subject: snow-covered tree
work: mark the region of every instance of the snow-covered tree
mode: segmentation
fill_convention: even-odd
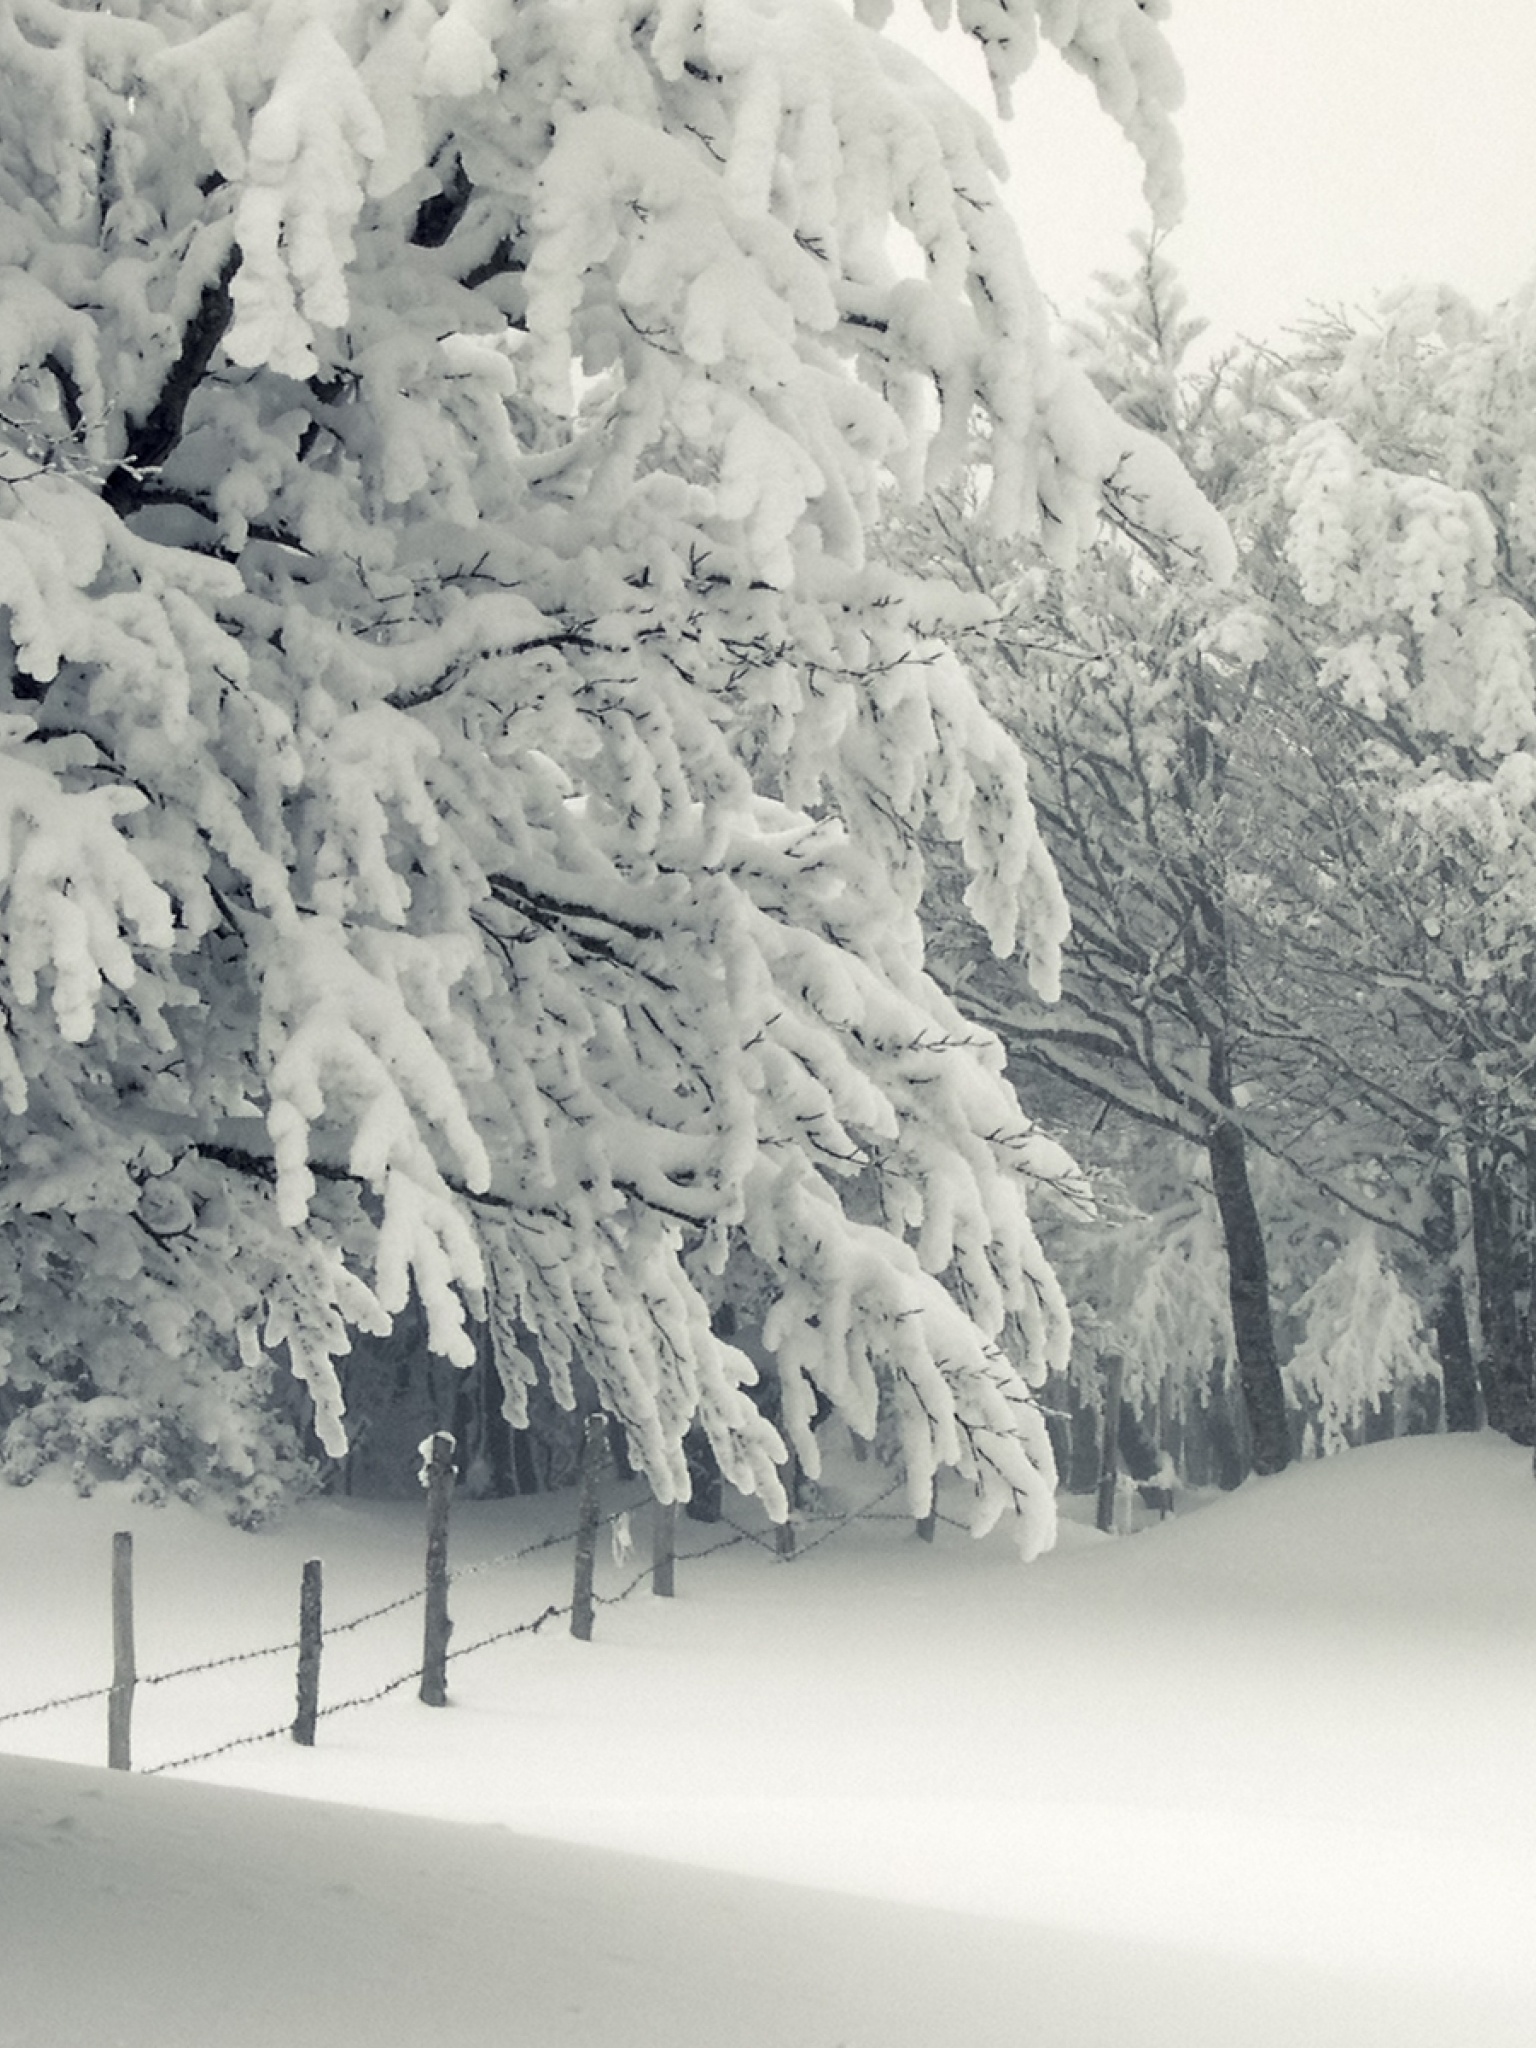
[[[1531,654],[1536,578],[1531,502],[1536,456],[1531,293],[1485,315],[1452,293],[1418,288],[1395,295],[1355,327],[1314,333],[1288,384],[1305,409],[1300,425],[1277,445],[1245,519],[1269,565],[1268,581],[1322,712],[1348,740],[1349,771],[1334,776],[1332,828],[1312,848],[1311,951],[1294,955],[1312,992],[1348,983],[1349,1002],[1332,1001],[1318,1051],[1399,1124],[1426,1180],[1424,1238],[1445,1265],[1447,1328],[1456,1324],[1456,1212],[1470,1229],[1477,1276],[1482,1390],[1489,1419],[1527,1442],[1536,1437],[1529,1299],[1536,1233],[1531,1157],[1532,907],[1535,903],[1536,677]]]
[[[1104,478],[1155,456],[1054,354],[1005,210],[986,124],[873,25],[821,0],[326,0],[147,0],[117,9],[10,0],[0,7],[0,680],[0,1292],[22,1470],[59,1448],[234,1476],[256,1508],[282,1479],[259,1426],[275,1354],[308,1386],[320,1439],[342,1441],[336,1357],[418,1297],[437,1351],[467,1361],[470,1318],[488,1313],[515,1421],[537,1358],[563,1400],[580,1368],[664,1499],[687,1490],[683,1435],[701,1422],[729,1479],[781,1509],[781,1438],[750,1400],[751,1361],[711,1330],[713,1279],[733,1253],[767,1276],[780,1429],[812,1471],[817,1392],[863,1433],[894,1414],[919,1510],[942,1463],[972,1480],[978,1526],[1017,1510],[1026,1550],[1049,1538],[1051,1457],[1029,1384],[1065,1351],[1068,1316],[1029,1221],[1029,1188],[1065,1165],[1018,1108],[995,1040],[967,1024],[923,969],[924,832],[962,850],[970,914],[1051,993],[1066,919],[1015,750],[949,650],[947,593],[868,560],[864,537],[882,490],[918,491],[962,457],[977,413],[990,419],[989,520],[1071,551],[1089,531]],[[1166,117],[1178,80],[1148,0],[1075,8],[962,1],[1001,91],[1043,35],[1092,76],[1167,200],[1177,179]]]
[[[1376,1231],[1368,1225],[1355,1233],[1328,1269],[1299,1299],[1294,1311],[1304,1325],[1301,1341],[1285,1365],[1288,1384],[1309,1414],[1309,1428],[1323,1453],[1343,1448],[1368,1411],[1435,1372],[1417,1305],[1384,1251]]]
[[[1214,511],[1204,532],[1185,522],[1171,543],[1161,494],[1180,471],[1174,445],[1193,436],[1180,361],[1193,332],[1161,251],[1148,244],[1129,294],[1114,293],[1105,319],[1087,330],[1088,357],[1116,404],[1153,435],[1159,463],[1124,464],[1106,486],[1107,524],[1098,544],[1068,565],[1052,564],[1037,547],[989,536],[964,490],[940,495],[907,530],[902,552],[969,580],[990,606],[973,653],[987,703],[1033,759],[1035,799],[1074,919],[1060,1001],[1044,1004],[1013,967],[951,932],[946,975],[964,1009],[1000,1032],[1021,1069],[1040,1068],[1113,1111],[1201,1148],[1221,1221],[1237,1365],[1259,1471],[1279,1470],[1291,1455],[1261,1220],[1252,1193],[1242,1113],[1244,1016],[1236,982],[1231,904],[1243,828],[1231,792],[1235,756],[1268,742],[1251,680],[1265,649],[1264,622],[1231,586],[1232,544]]]
[[[1074,913],[1063,1002],[1048,1007],[951,924],[949,979],[966,1009],[999,1029],[1017,1057],[1152,1130],[1229,1149],[1211,1168],[1226,1237],[1237,1347],[1264,1357],[1270,1426],[1285,1425],[1270,1299],[1289,1314],[1264,1244],[1270,1224],[1312,1201],[1311,1237],[1352,1217],[1391,1239],[1436,1331],[1451,1425],[1473,1427],[1478,1413],[1459,1239],[1476,1252],[1483,1402],[1497,1426],[1530,1435],[1532,1219],[1529,935],[1536,884],[1525,797],[1536,714],[1530,659],[1531,310],[1524,300],[1487,319],[1445,293],[1405,293],[1357,331],[1322,322],[1298,336],[1294,350],[1241,349],[1192,380],[1181,363],[1194,334],[1176,278],[1155,240],[1077,336],[1081,359],[1118,406],[1176,450],[1230,519],[1242,556],[1237,577],[1213,594],[1110,482],[1111,535],[1066,571],[982,534],[963,495],[942,496],[915,529],[918,549],[970,576],[996,607],[983,632],[987,699],[1035,758],[1035,799]],[[1255,1147],[1294,1168],[1301,1186],[1272,1189],[1265,1229],[1246,1183]],[[1292,1289],[1318,1284],[1313,1251],[1288,1221]],[[1315,1400],[1358,1409],[1359,1387],[1317,1382]],[[1292,1395],[1331,1355],[1315,1349]]]

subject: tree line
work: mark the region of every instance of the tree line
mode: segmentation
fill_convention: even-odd
[[[1000,1033],[1029,1099],[1048,1102],[1101,1190],[1096,1212],[1051,1236],[1093,1346],[1128,1357],[1146,1403],[1198,1414],[1229,1381],[1240,1391],[1246,1463],[1261,1473],[1382,1426],[1491,1427],[1536,1441],[1532,1365],[1536,1182],[1532,1129],[1536,699],[1531,668],[1536,471],[1528,297],[1485,315],[1447,290],[1405,290],[1357,318],[1315,318],[1278,345],[1244,345],[1196,365],[1200,332],[1163,242],[1152,237],[1076,331],[1077,351],[1111,401],[1173,448],[1232,527],[1240,566],[1220,585],[1159,533],[1134,492],[1109,491],[1100,542],[1067,570],[986,537],[974,486],[943,491],[895,536],[903,560],[966,580],[984,604],[964,651],[1031,762],[1031,791],[1073,913],[1061,1002],[1043,1005],[940,908],[931,925],[942,974],[965,1009]]]

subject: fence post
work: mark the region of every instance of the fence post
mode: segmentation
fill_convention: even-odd
[[[1119,1354],[1107,1354],[1101,1361],[1106,1373],[1103,1432],[1097,1498],[1096,1525],[1101,1532],[1113,1533],[1115,1519],[1115,1504],[1119,1465],[1119,1426],[1124,1377],[1124,1360]]]
[[[784,1484],[787,1501],[786,1519],[774,1526],[774,1546],[776,1555],[782,1559],[792,1559],[797,1553],[797,1536],[794,1518],[800,1492],[801,1469],[796,1452],[789,1450],[784,1469]]]
[[[112,1590],[113,1676],[108,1705],[108,1768],[131,1771],[131,1722],[133,1697],[136,1681],[133,1605],[132,1532],[117,1532],[113,1539]]]
[[[571,1633],[578,1640],[589,1641],[593,1630],[593,1579],[596,1537],[599,1520],[599,1485],[607,1447],[606,1420],[601,1414],[589,1415],[585,1425],[581,1466],[581,1488],[575,1556]]]
[[[292,1728],[292,1740],[303,1746],[314,1746],[318,1706],[319,1682],[322,1645],[322,1562],[316,1558],[305,1562],[302,1569],[299,1629],[299,1648],[297,1678],[297,1713]]]
[[[451,1626],[448,1610],[448,1550],[449,1508],[454,1479],[452,1459],[456,1444],[453,1435],[439,1430],[419,1446],[423,1461],[420,1477],[428,1495],[424,1643],[419,1699],[429,1706],[442,1707],[447,1705],[446,1676],[447,1649]]]
[[[651,1522],[652,1550],[652,1589],[654,1596],[674,1598],[675,1536],[677,1508],[675,1502],[663,1503],[653,1499]]]
[[[915,1526],[918,1537],[923,1541],[931,1544],[935,1539],[937,1516],[936,1503],[931,1505],[927,1514],[917,1520]]]

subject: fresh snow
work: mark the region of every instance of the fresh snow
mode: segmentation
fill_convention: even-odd
[[[689,1561],[731,1531],[683,1524],[677,1598],[601,1606],[590,1645],[555,1623],[453,1661],[447,1711],[418,1705],[412,1685],[322,1721],[313,1752],[273,1739],[164,1776],[105,1773],[102,1701],[0,1726],[0,1827],[6,1839],[0,2048],[248,2048],[445,2041],[648,2048],[1109,2048],[1513,2048],[1536,2039],[1536,1501],[1526,1453],[1489,1436],[1398,1441],[1295,1469],[1113,1542],[1067,1519],[1057,1551],[1027,1568],[1002,1534],[976,1543],[946,1523],[927,1547],[899,1520],[860,1520],[789,1565],[747,1541]],[[51,1478],[0,1494],[0,1711],[106,1680],[110,1531],[133,1527],[141,1672],[284,1641],[293,1633],[300,1562],[324,1556],[328,1627],[417,1583],[423,1543],[421,1503],[317,1502],[252,1538],[191,1507],[139,1510],[108,1488],[86,1503]],[[291,1718],[294,1662],[287,1654],[139,1690],[133,1735],[139,1769]],[[567,1543],[454,1585],[455,1648],[569,1598]],[[419,1603],[327,1642],[321,1706],[409,1671],[421,1644]],[[570,1497],[454,1507],[453,1562],[461,1569],[569,1525]],[[828,1494],[849,1504],[876,1495],[887,1475],[833,1457]],[[645,1555],[645,1515],[635,1515],[639,1556],[619,1566],[604,1539],[598,1592],[619,1592]]]

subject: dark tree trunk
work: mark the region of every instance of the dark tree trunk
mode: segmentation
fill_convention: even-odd
[[[1367,1444],[1391,1440],[1398,1434],[1397,1404],[1390,1390],[1381,1396],[1380,1400],[1367,1406],[1361,1421],[1361,1442]]]
[[[683,1446],[691,1483],[690,1496],[684,1504],[684,1511],[690,1520],[710,1524],[719,1522],[723,1514],[723,1478],[713,1450],[703,1429],[695,1424],[685,1437]]]
[[[1536,1444],[1536,1390],[1533,1385],[1530,1333],[1520,1298],[1529,1279],[1521,1261],[1512,1189],[1494,1160],[1474,1150],[1468,1158],[1474,1252],[1477,1270],[1481,1345],[1478,1366],[1488,1424],[1526,1446]]]
[[[1443,1381],[1429,1373],[1413,1381],[1409,1389],[1403,1433],[1410,1435],[1437,1434],[1441,1429],[1444,1411],[1444,1396]]]
[[[1223,1111],[1206,1130],[1205,1143],[1225,1246],[1238,1378],[1248,1425],[1250,1467],[1261,1475],[1277,1473],[1290,1464],[1292,1453],[1289,1419],[1275,1336],[1264,1235],[1248,1175],[1245,1138],[1235,1115],[1230,1035],[1232,949],[1226,914],[1226,883],[1219,831],[1202,833],[1185,952],[1201,995],[1210,1094]],[[1216,821],[1225,795],[1226,759],[1212,676],[1197,658],[1190,673],[1191,717],[1183,766],[1190,779],[1185,801],[1192,817]]]
[[[514,1490],[512,1432],[505,1415],[503,1389],[493,1361],[483,1349],[474,1366],[459,1374],[454,1391],[452,1432],[458,1442],[467,1491],[473,1497],[505,1497]]]
[[[1430,1191],[1430,1208],[1424,1230],[1424,1245],[1435,1264],[1438,1286],[1433,1323],[1443,1382],[1445,1423],[1448,1431],[1475,1431],[1480,1425],[1478,1383],[1461,1274],[1454,1261],[1456,1235],[1454,1193],[1451,1181],[1442,1174],[1433,1178]]]
[[[1067,1490],[1075,1495],[1093,1493],[1097,1483],[1099,1469],[1099,1413],[1097,1404],[1086,1401],[1074,1387],[1069,1394],[1072,1417],[1070,1428],[1070,1455],[1067,1467]]]
[[[1096,1526],[1101,1533],[1111,1533],[1115,1525],[1115,1510],[1119,1471],[1120,1422],[1123,1396],[1124,1362],[1121,1356],[1113,1354],[1100,1359],[1106,1380],[1101,1435],[1101,1463],[1097,1489]]]
[[[1118,1417],[1118,1448],[1120,1468],[1139,1485],[1151,1483],[1163,1468],[1159,1450],[1133,1405],[1128,1401],[1122,1401]]]
[[[1204,1401],[1199,1411],[1203,1427],[1205,1472],[1200,1483],[1211,1477],[1222,1490],[1231,1491],[1240,1486],[1246,1476],[1246,1465],[1242,1446],[1224,1381],[1224,1369],[1218,1365],[1210,1372]]]
[[[1290,1431],[1274,1333],[1264,1237],[1249,1181],[1243,1132],[1235,1122],[1224,1118],[1212,1127],[1205,1141],[1228,1262],[1229,1287],[1239,1379],[1250,1427],[1253,1469],[1260,1474],[1274,1474],[1290,1464]]]

